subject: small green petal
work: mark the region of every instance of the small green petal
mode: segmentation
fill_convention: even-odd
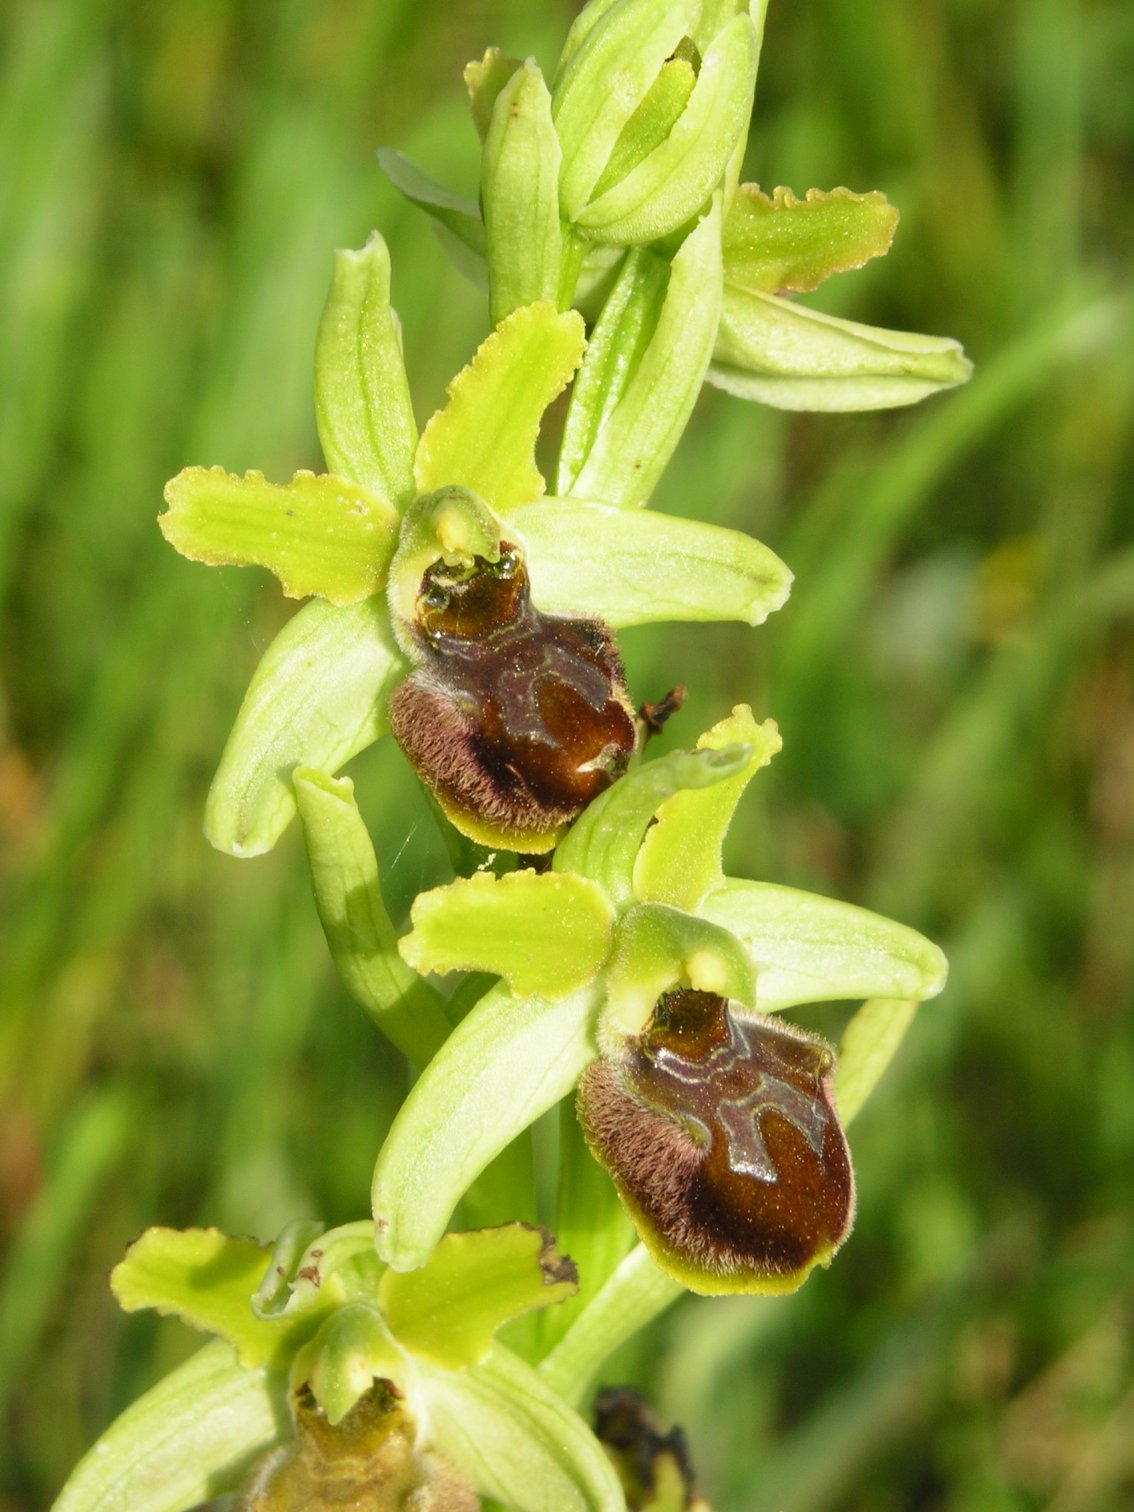
[[[295,795],[303,828],[317,910],[333,958],[344,984],[393,1044],[418,1065],[425,1065],[447,1037],[449,1026],[439,995],[406,966],[398,952],[396,934],[383,901],[374,847],[354,801],[351,779],[335,779],[307,766],[294,772]]]
[[[516,72],[524,66],[521,60],[509,57],[496,47],[489,47],[481,58],[466,65],[463,74],[474,124],[482,144],[487,137],[495,104],[500,93]]]
[[[486,1362],[464,1373],[420,1365],[419,1374],[433,1435],[441,1453],[464,1471],[482,1495],[492,1497],[517,1512],[625,1512],[626,1504],[613,1467],[592,1432],[578,1415],[555,1394],[536,1371],[498,1344]]]
[[[417,1357],[456,1371],[483,1362],[492,1350],[495,1331],[513,1318],[563,1301],[576,1293],[578,1279],[573,1265],[558,1252],[550,1235],[544,1230],[513,1222],[497,1228],[445,1235],[422,1268],[406,1273],[387,1270],[379,1287],[379,1302],[389,1327],[400,1344]]]
[[[232,1238],[215,1229],[177,1230],[155,1226],[134,1242],[111,1274],[111,1288],[121,1307],[129,1312],[152,1308],[164,1315],[176,1315],[192,1327],[217,1334],[234,1347],[243,1365],[284,1367],[309,1327],[305,1324],[298,1333],[292,1321],[263,1321],[252,1311],[251,1298],[260,1283],[269,1260],[270,1249],[252,1240]]]
[[[545,483],[535,464],[535,444],[544,410],[565,387],[579,363],[585,344],[583,319],[574,311],[559,313],[551,303],[540,303],[515,310],[482,344],[472,360],[448,385],[449,402],[427,424],[418,447],[414,468],[418,492],[424,494],[457,482],[481,496],[488,505],[501,512],[541,497]]]
[[[676,751],[637,766],[591,803],[556,850],[553,865],[555,872],[574,872],[598,882],[616,907],[631,902],[634,863],[643,837],[659,805],[683,788],[703,788],[725,781],[746,767],[752,753],[746,744],[720,750]]]
[[[400,942],[401,955],[418,973],[482,970],[504,977],[514,995],[552,998],[570,993],[592,980],[606,960],[611,944],[613,912],[600,887],[579,876],[521,870],[497,877],[487,871],[419,895],[412,908],[413,931]]]
[[[341,608],[316,599],[303,607],[275,638],[256,669],[226,746],[207,799],[205,833],[214,847],[237,856],[258,855],[270,849],[295,814],[295,797],[290,778],[296,765],[308,764],[330,773],[373,742],[387,729],[386,704],[389,688],[408,671],[392,637],[384,600],[372,599]]]
[[[936,995],[944,985],[948,966],[938,947],[914,930],[866,910],[795,889],[765,883],[731,880],[704,900],[699,912],[743,939],[757,971],[757,1008],[766,1013],[801,1003],[880,996],[920,1001]]]
[[[743,289],[774,294],[812,290],[834,273],[855,269],[888,251],[898,222],[898,212],[879,191],[858,195],[843,187],[829,191],[809,190],[802,201],[786,187],[777,187],[769,198],[755,184],[740,185],[724,224],[722,239],[726,283]]]
[[[625,385],[609,413],[605,413],[589,449],[569,481],[561,468],[558,491],[574,497],[624,506],[642,504],[648,499],[686,426],[712,354],[721,309],[720,198],[683,243],[672,262],[667,290],[656,327],[635,370],[624,376]]]
[[[320,442],[330,471],[362,484],[392,503],[402,504],[412,491],[412,464],[417,432],[396,322],[390,307],[390,259],[385,243],[374,231],[363,249],[336,251],[332,284],[318,332],[315,359],[315,409]]]
[[[694,44],[684,37],[672,56],[664,63],[648,92],[627,123],[617,141],[601,177],[593,190],[593,197],[597,197],[618,183],[668,137],[687,104],[695,86],[700,59]]]
[[[744,742],[752,752],[745,766],[732,777],[709,788],[676,793],[659,807],[656,823],[647,831],[634,868],[634,892],[641,901],[664,903],[687,910],[695,910],[707,894],[723,886],[725,880],[721,864],[724,839],[738,803],[753,774],[771,761],[781,748],[780,732],[772,720],[757,724],[748,705],[738,705],[729,716],[699,738],[697,750],[714,750]]]
[[[508,521],[525,549],[534,602],[547,613],[572,613],[601,619],[613,629],[662,621],[737,621],[758,626],[787,600],[792,579],[790,571],[769,549],[742,532],[646,511],[634,511],[572,499],[549,499],[517,509]]]
[[[692,217],[721,183],[734,148],[746,129],[751,111],[756,72],[757,50],[753,25],[748,15],[737,16],[720,31],[707,49],[687,106],[665,140],[619,183],[585,205],[572,218],[583,237],[622,244],[654,241],[680,227]]]
[[[863,1003],[847,1025],[840,1047],[834,1083],[835,1100],[843,1127],[850,1124],[870,1096],[903,1040],[919,1005],[916,1001],[876,998]]]
[[[700,6],[693,0],[680,0],[660,5],[657,0],[623,0],[598,16],[585,9],[569,35],[563,62],[554,84],[553,113],[564,156],[560,193],[564,218],[574,221],[589,201],[622,132],[649,91],[663,65],[695,24]]]
[[[485,229],[477,202],[444,187],[424,173],[402,154],[391,148],[380,148],[377,154],[379,166],[394,187],[409,201],[431,216],[436,230],[444,232],[467,253],[469,259],[483,266],[486,244]]]
[[[501,986],[490,991],[458,1026],[414,1086],[398,1114],[376,1163],[372,1193],[378,1253],[399,1271],[422,1265],[441,1237],[454,1207],[471,1182],[513,1138],[570,1091],[595,1053],[591,1021],[596,1000],[594,987],[549,1002],[538,998],[517,999]]]
[[[138,1399],[118,1417],[77,1466],[55,1504],[53,1512],[185,1512],[237,1487],[251,1462],[291,1433],[283,1374],[241,1366],[228,1343],[211,1342]]]
[[[551,98],[538,66],[529,59],[503,87],[496,100],[482,158],[481,199],[486,230],[491,316],[494,326],[520,306],[557,299],[562,251],[558,189],[561,151],[551,116]]]
[[[725,286],[719,333],[706,380],[734,395],[786,409],[825,411],[862,410],[906,405],[967,380],[972,370],[959,345],[950,339],[886,330],[832,317],[804,307],[782,297]]]
[[[681,987],[731,999],[751,1008],[755,1006],[757,985],[751,964],[740,942],[729,931],[684,911],[658,904],[641,904],[629,909],[619,927],[615,950],[607,976],[605,1001],[600,1021],[600,1041],[611,1035],[610,1049],[616,1054],[621,1038],[642,1034],[661,995]]]
[[[315,595],[339,605],[357,602],[381,590],[397,535],[398,515],[386,500],[341,477],[299,471],[287,485],[271,484],[257,471],[236,477],[220,467],[185,469],[165,486],[167,511],[158,522],[164,536],[184,557],[213,565],[262,565],[277,575],[286,597],[300,598]]]

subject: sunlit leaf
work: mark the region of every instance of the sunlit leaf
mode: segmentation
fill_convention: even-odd
[[[725,220],[722,236],[725,282],[740,288],[772,294],[812,290],[832,274],[856,268],[888,251],[898,220],[898,212],[879,191],[858,195],[843,187],[828,191],[810,189],[802,200],[785,187],[776,187],[769,198],[754,183],[740,186]]]

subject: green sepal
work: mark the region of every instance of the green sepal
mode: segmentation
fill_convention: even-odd
[[[378,1253],[399,1271],[422,1265],[441,1237],[453,1209],[468,1186],[512,1139],[571,1090],[595,1053],[591,1022],[597,998],[594,986],[551,1002],[537,998],[517,999],[502,986],[490,990],[457,1027],[414,1086],[395,1119],[375,1166],[372,1196]]]
[[[778,296],[726,286],[713,359],[706,374],[707,381],[737,396],[789,410],[839,411],[875,409],[907,405],[967,380],[972,369],[959,344],[950,339],[887,330],[829,316]]]
[[[614,951],[607,974],[605,999],[599,1022],[600,1046],[616,1055],[623,1039],[640,1035],[648,1024],[658,999],[666,992],[684,987],[729,998],[753,1009],[757,993],[756,975],[742,944],[728,930],[682,910],[648,902],[630,908],[620,922]]]
[[[379,1286],[379,1302],[389,1328],[401,1346],[418,1358],[449,1369],[460,1370],[482,1363],[492,1350],[495,1330],[514,1318],[559,1303],[575,1294],[579,1282],[573,1263],[560,1254],[547,1231],[516,1222],[499,1227],[445,1235],[421,1269],[404,1273],[387,1270]]]
[[[375,850],[355,802],[350,778],[335,779],[311,767],[300,767],[292,776],[304,836],[316,906],[333,960],[346,987],[395,1046],[420,1067],[426,1064],[447,1037],[449,1026],[440,996],[406,965],[399,953],[396,933],[383,901]]]
[[[677,0],[659,5],[657,0],[625,0],[596,17],[585,10],[572,28],[554,84],[553,115],[564,155],[559,197],[565,219],[575,221],[587,205],[626,124],[644,100],[663,66],[685,36],[692,32],[700,8],[695,0]]]
[[[796,1004],[836,999],[887,997],[921,1001],[939,993],[946,982],[947,964],[939,948],[915,930],[858,907],[784,886],[731,879],[704,899],[699,912],[742,939],[757,971],[757,1008],[766,1014]]]
[[[664,141],[615,185],[593,199],[572,216],[578,233],[586,238],[621,244],[650,243],[688,223],[720,185],[737,142],[745,133],[751,112],[758,50],[750,16],[743,13],[721,28],[706,50],[689,102]]]
[[[646,95],[626,124],[615,144],[602,175],[592,191],[596,199],[620,181],[667,138],[687,104],[694,88],[701,58],[689,38],[683,38],[672,56],[666,60]]]
[[[390,256],[378,232],[372,232],[363,249],[336,251],[330,292],[321,320],[316,343],[314,379],[315,410],[320,443],[330,471],[361,484],[398,506],[412,493],[412,467],[417,431],[397,326],[390,305]]]
[[[254,1313],[250,1302],[269,1262],[270,1250],[252,1239],[231,1238],[216,1229],[175,1229],[156,1227],[148,1229],[130,1245],[123,1260],[112,1271],[109,1284],[120,1306],[127,1312],[153,1308],[164,1316],[175,1315],[190,1326],[222,1337],[235,1349],[243,1366],[283,1368],[312,1325],[280,1319],[265,1322]]]
[[[423,577],[429,568],[441,560],[450,566],[472,567],[477,556],[494,563],[500,556],[501,521],[476,493],[455,483],[419,497],[409,506],[403,519],[399,543],[391,563],[388,599],[392,625],[402,648],[411,659],[418,655],[416,631],[417,603]]]
[[[272,642],[253,675],[208,794],[204,832],[214,847],[240,857],[262,854],[271,848],[297,811],[290,773],[303,763],[331,773],[387,730],[387,693],[409,671],[392,638],[385,600],[373,598],[353,606],[334,606],[317,599],[303,606]]]
[[[485,225],[492,323],[496,325],[518,307],[558,299],[562,246],[558,191],[561,151],[551,116],[551,97],[535,60],[528,60],[507,80],[496,99],[482,157],[481,200]]]
[[[426,212],[432,218],[436,230],[444,232],[450,240],[441,239],[448,252],[455,244],[467,254],[467,265],[461,265],[465,272],[484,266],[486,244],[485,229],[478,205],[474,200],[458,194],[433,180],[402,154],[391,148],[380,148],[377,153],[380,168],[390,182],[408,201]]]
[[[291,1433],[283,1373],[241,1366],[229,1344],[218,1340],[211,1342],[131,1404],[102,1435],[76,1467],[53,1507],[53,1512],[125,1512],[185,1512],[236,1488],[252,1462]]]
[[[470,61],[463,71],[463,79],[468,93],[470,110],[480,140],[483,144],[489,131],[495,104],[501,92],[517,71],[524,66],[521,60],[507,56],[498,47],[488,47],[480,60]]]
[[[324,1321],[315,1336],[296,1356],[289,1374],[293,1391],[306,1383],[332,1425],[338,1425],[377,1379],[392,1382],[404,1396],[411,1379],[411,1369],[376,1306],[356,1300],[337,1307]]]
[[[656,325],[633,372],[614,375],[621,390],[612,408],[604,412],[586,453],[558,481],[557,491],[578,498],[623,506],[640,505],[649,498],[687,424],[713,352],[721,309],[720,208],[719,195],[695,229],[687,236],[672,261],[668,284]]]
[[[591,981],[605,962],[612,942],[613,910],[599,886],[583,877],[568,874],[520,870],[498,877],[486,871],[419,895],[411,908],[412,932],[398,944],[404,959],[419,973],[481,970],[503,977],[515,996],[562,997]]]
[[[786,602],[793,577],[787,566],[765,546],[742,532],[649,511],[632,511],[582,500],[550,498],[516,510],[508,520],[524,547],[534,603],[547,612],[582,615],[601,619],[612,629],[664,621],[737,621],[756,626]]]
[[[906,1035],[919,1005],[918,1001],[876,998],[863,1003],[847,1025],[840,1046],[834,1082],[835,1103],[844,1128],[855,1118],[873,1091]]]
[[[419,1374],[433,1435],[441,1453],[464,1471],[480,1493],[520,1512],[625,1512],[625,1502],[614,1470],[590,1428],[546,1383],[535,1370],[498,1344],[484,1363],[468,1371],[456,1372],[420,1364]]]
[[[739,800],[755,772],[769,763],[782,746],[779,731],[771,719],[758,725],[748,705],[738,705],[730,715],[699,737],[697,750],[712,750],[739,743],[747,744],[751,753],[745,766],[732,777],[709,788],[676,793],[659,807],[655,822],[646,833],[634,867],[634,895],[641,900],[662,903],[693,912],[707,895],[725,884],[721,861],[724,839]]]
[[[384,585],[388,563],[397,537],[398,515],[391,505],[366,487],[337,476],[300,471],[285,485],[271,484],[256,470],[237,477],[220,467],[187,467],[166,485],[164,495],[168,510],[157,522],[165,537],[183,557],[213,565],[262,566],[274,573],[287,597],[300,598],[315,595],[338,605],[353,604],[378,592]]]
[[[415,479],[421,495],[457,482],[476,493],[500,513],[542,496],[545,483],[535,463],[535,444],[544,410],[570,381],[585,348],[584,323],[576,311],[558,312],[552,303],[542,302],[515,310],[486,338],[471,361],[448,385],[448,404],[431,418],[422,434],[415,459]]]
[[[631,901],[633,896],[632,880],[637,852],[654,813],[665,799],[685,788],[703,788],[728,779],[746,767],[752,753],[747,745],[736,745],[721,750],[677,751],[634,767],[588,806],[555,851],[553,866],[555,872],[574,872],[597,881],[617,908]]]
[[[740,185],[725,220],[722,235],[725,283],[742,289],[773,294],[810,291],[833,274],[858,268],[889,250],[899,218],[897,211],[879,190],[858,195],[843,187],[827,191],[810,189],[802,200],[786,187],[776,187],[769,198],[754,184]]]

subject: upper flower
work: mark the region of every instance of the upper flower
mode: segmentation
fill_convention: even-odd
[[[586,347],[580,315],[543,302],[512,309],[449,387],[447,402],[417,435],[389,292],[389,254],[376,233],[362,251],[340,253],[316,352],[316,410],[329,474],[301,473],[281,487],[254,473],[235,478],[219,468],[188,468],[167,486],[162,530],[179,551],[201,561],[269,566],[289,596],[315,596],[270,645],[253,679],[210,793],[205,827],[214,845],[243,856],[268,850],[295,811],[291,772],[301,762],[331,772],[390,727],[453,823],[483,843],[529,851],[548,849],[583,806],[624,768],[635,741],[632,707],[610,630],[664,618],[761,620],[786,599],[791,575],[770,551],[737,531],[625,509],[644,498],[681,433],[704,363],[689,378],[681,348],[714,328],[720,293],[719,218],[713,211],[685,238],[653,303],[653,322],[632,375],[623,366],[616,389],[595,380],[595,362],[611,356],[599,340],[576,384],[560,468],[573,474],[571,499],[548,498],[533,455],[543,411],[575,374]]]

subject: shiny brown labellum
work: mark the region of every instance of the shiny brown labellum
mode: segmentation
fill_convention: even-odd
[[[826,1263],[848,1234],[854,1215],[854,1186],[849,1152],[829,1094],[835,1054],[824,1043],[777,1019],[734,1012],[727,999],[684,989],[662,997],[646,1030],[619,1059],[594,1061],[580,1084],[579,1114],[594,1153],[609,1170],[648,1248],[662,1265],[696,1292],[787,1291],[797,1287],[816,1263]]]
[[[504,542],[496,564],[477,557],[471,570],[450,569],[440,562],[427,572],[418,597],[416,630],[423,664],[400,685],[391,701],[390,718],[394,737],[457,826],[476,839],[517,849],[544,849],[553,844],[560,830],[621,773],[634,746],[636,729],[614,638],[601,622],[544,615],[531,602],[526,570],[518,551]]]

